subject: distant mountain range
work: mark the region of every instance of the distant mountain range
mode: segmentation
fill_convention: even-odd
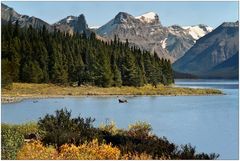
[[[121,41],[125,41],[127,39],[133,45],[135,45],[145,50],[157,53],[159,57],[162,57],[170,59],[173,62],[183,56],[186,51],[194,44],[197,39],[212,31],[212,28],[204,25],[193,26],[187,27],[181,27],[176,25],[168,27],[164,27],[160,22],[159,17],[156,13],[152,12],[147,13],[140,16],[135,17],[129,14],[124,12],[120,12],[111,20],[107,23],[96,30],[97,34],[101,36],[109,39],[113,39],[114,35],[118,35]]]
[[[52,26],[46,22],[38,18],[34,17],[35,16],[30,17],[26,15],[22,15],[18,13],[12,8],[11,8],[6,5],[2,3],[1,4],[1,23],[4,24],[8,23],[10,20],[13,24],[14,23],[18,20],[18,25],[19,23],[20,27],[29,27],[30,25],[34,28],[42,28],[45,24],[46,28],[50,31],[53,31],[53,26]]]
[[[238,65],[239,43],[239,22],[232,23],[234,22],[230,22],[228,23],[224,23],[208,34],[199,39],[193,47],[187,51],[185,55],[174,63],[173,66],[174,70],[179,72],[188,73],[199,76],[209,78],[214,77],[229,78],[238,77]]]
[[[2,24],[8,23],[10,20],[13,24],[18,20],[20,27],[29,27],[30,25],[35,28],[41,28],[45,25],[48,30],[52,31],[55,29],[72,34],[76,32],[80,33],[84,32],[88,33],[95,32],[98,39],[105,41],[110,41],[116,34],[121,41],[125,42],[128,39],[129,44],[151,52],[156,52],[159,57],[170,59],[173,63],[174,70],[179,74],[184,73],[200,77],[220,77],[221,75],[225,78],[235,77],[239,74],[232,69],[238,67],[238,61],[234,61],[238,56],[238,48],[239,44],[238,39],[238,22],[234,23],[224,23],[214,30],[213,28],[202,24],[194,26],[184,26],[174,25],[166,27],[161,24],[159,17],[155,12],[149,12],[136,17],[124,12],[120,12],[112,19],[101,27],[88,27],[84,14],[80,14],[78,17],[74,16],[69,16],[53,24],[49,24],[41,19],[32,16],[22,15],[18,13],[11,8],[1,3],[1,15]],[[231,74],[225,74],[223,73],[230,73]]]
[[[51,25],[44,21],[38,18],[34,17],[30,17],[26,15],[22,15],[18,13],[11,8],[3,4],[1,10],[2,16],[1,18],[3,23],[7,23],[10,19],[13,24],[18,20],[21,27],[26,27],[31,26],[35,28],[41,28],[44,24],[50,32],[55,29],[72,34],[75,32],[83,33],[84,31],[88,33],[92,31],[96,32],[98,38],[105,41],[109,41],[114,38],[114,35],[117,35],[121,41],[126,41],[127,38],[131,46],[132,45],[137,46],[142,49],[157,53],[159,57],[163,57],[169,59],[173,62],[183,56],[186,51],[195,43],[197,39],[201,37],[210,32],[211,32],[212,28],[205,25],[201,25],[185,27],[181,27],[176,25],[168,27],[162,26],[160,22],[159,17],[156,13],[152,12],[147,13],[140,16],[134,17],[128,13],[120,12],[111,20],[104,25],[98,28],[89,28],[86,21],[85,17],[82,13],[78,17],[74,16],[69,16]]]
[[[90,30],[86,22],[85,18],[83,14],[81,14],[77,17],[73,16],[69,16],[57,22],[52,25],[38,18],[31,16],[33,17],[30,17],[26,15],[22,15],[18,13],[12,8],[8,7],[8,6],[1,3],[1,19],[3,24],[8,23],[10,20],[13,24],[18,20],[20,27],[29,27],[30,25],[34,28],[42,28],[45,24],[45,27],[50,31],[54,31],[52,30],[57,29],[63,32],[67,32],[68,33],[73,34],[73,32],[77,32],[81,33],[84,31],[89,32]]]
[[[53,24],[54,27],[59,30],[63,32],[67,32],[71,34],[76,33],[81,33],[85,31],[85,32],[89,32],[91,30],[88,27],[85,17],[83,14],[80,14],[78,17],[74,16],[69,16]]]

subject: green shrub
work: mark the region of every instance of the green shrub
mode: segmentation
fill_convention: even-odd
[[[55,115],[51,115],[47,114],[44,118],[40,118],[39,122],[38,123],[40,130],[44,131],[44,136],[42,141],[46,144],[50,144],[58,147],[58,148],[62,145],[68,143],[72,143],[76,145],[78,145],[87,141],[91,140],[95,138],[96,132],[95,128],[93,126],[94,119],[90,118],[86,118],[86,119],[82,118],[79,116],[76,118],[71,118],[71,112],[66,110],[67,109],[62,109],[56,111]]]
[[[42,133],[43,132],[40,132],[36,123],[31,122],[26,124],[16,125],[2,124],[1,127],[2,136],[1,153],[2,159],[14,159],[16,158],[16,154],[20,147],[23,145],[24,141],[24,136],[25,136],[31,133],[39,134],[41,137]]]
[[[6,160],[11,160],[16,158],[16,155],[19,149],[20,149],[24,142],[24,136],[18,131],[16,127],[10,125],[2,124],[1,131],[2,129],[1,134],[2,139],[1,146],[1,159]]]
[[[196,148],[191,146],[191,144],[186,144],[188,145],[182,145],[180,150],[178,152],[178,158],[181,159],[195,159],[199,160],[201,159],[206,160],[210,160],[217,159],[219,156],[219,154],[212,153],[210,154],[201,153],[197,154],[196,152]]]
[[[71,113],[65,109],[61,109],[56,111],[55,115],[47,115],[39,120],[38,124],[34,123],[30,123],[21,125],[10,125],[2,124],[2,159],[16,159],[16,155],[24,142],[24,136],[30,133],[35,133],[39,134],[41,139],[44,144],[55,146],[59,152],[61,146],[65,144],[73,144],[76,146],[80,146],[89,143],[94,139],[98,139],[99,147],[103,144],[110,144],[114,147],[117,147],[121,151],[121,155],[129,159],[143,158],[147,159],[151,158],[158,159],[217,159],[220,155],[213,153],[214,154],[196,153],[195,148],[190,145],[184,145],[179,148],[178,146],[170,142],[164,137],[162,138],[152,134],[152,127],[148,124],[144,122],[138,122],[129,126],[129,129],[118,129],[113,121],[108,125],[103,125],[99,128],[94,128],[93,125],[94,119],[90,118],[83,119],[79,116],[76,118],[71,118]]]
[[[118,133],[119,131],[119,129],[117,127],[115,122],[113,121],[112,121],[108,124],[101,124],[99,128],[101,131],[105,131],[110,133],[114,135]]]
[[[144,139],[142,138],[146,138],[151,135],[152,129],[151,125],[145,122],[139,122],[141,121],[134,123],[136,124],[129,125],[128,135],[134,137]]]

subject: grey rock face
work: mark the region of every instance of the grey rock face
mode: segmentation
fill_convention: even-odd
[[[55,27],[61,31],[63,32],[67,32],[71,34],[75,33],[73,32],[83,33],[85,31],[89,30],[88,26],[86,22],[85,17],[83,14],[79,15],[78,17],[74,16],[69,16],[59,21],[53,25]]]
[[[41,28],[45,25],[46,28],[50,31],[54,30],[53,29],[53,27],[46,22],[38,18],[31,16],[33,17],[30,17],[26,15],[22,15],[18,13],[13,9],[7,6],[8,5],[1,4],[1,17],[2,23],[8,23],[10,21],[14,24],[15,24],[17,20],[21,28],[22,27],[27,27],[32,26],[34,28]]]
[[[162,27],[159,21],[158,17],[156,17],[156,21],[154,21],[150,23],[146,23],[138,19],[127,13],[121,12],[116,15],[114,19],[110,20],[109,22],[98,29],[97,29],[96,33],[103,37],[107,38],[108,39],[114,39],[115,34],[116,35],[120,38],[120,40],[124,42],[127,38],[131,45],[135,45],[142,49],[147,50],[152,52],[156,51],[159,56],[159,57],[172,58],[167,54],[167,50],[166,50],[161,47],[161,43],[162,42],[158,41],[164,39],[166,32],[167,29]]]
[[[16,12],[11,8],[7,6],[6,5],[1,3],[1,19],[6,22],[8,22],[11,18],[13,22],[14,21],[20,18],[22,16]]]
[[[21,28],[22,27],[29,27],[30,25],[34,28],[41,28],[45,25],[47,29],[51,32],[52,31],[54,31],[54,28],[58,29],[63,32],[67,32],[71,34],[72,34],[75,32],[82,33],[83,31],[90,32],[84,16],[83,14],[82,14],[77,17],[73,16],[69,16],[63,19],[52,25],[51,25],[44,21],[38,18],[31,16],[33,17],[30,17],[26,15],[22,15],[18,13],[13,9],[9,7],[6,5],[2,4],[1,9],[1,17],[2,23],[8,23],[10,20],[13,24],[16,23],[17,20]]]
[[[161,25],[158,15],[152,12],[141,15],[143,16],[134,17],[128,13],[120,12],[114,18],[104,25],[96,30],[97,34],[108,39],[113,39],[115,34],[119,37],[121,41],[125,41],[127,38],[131,45],[137,46],[142,49],[147,50],[153,53],[155,51],[159,57],[163,57],[169,59],[173,62],[183,56],[186,51],[194,44],[196,40],[191,34],[189,28],[185,29],[181,27],[176,25],[168,27],[165,27]],[[198,28],[206,28],[203,25]],[[210,31],[206,31],[207,34]]]
[[[176,60],[183,56],[186,51],[191,47],[194,45],[195,41],[194,39],[186,30],[179,26],[175,25],[173,26],[168,27],[168,33],[166,41],[166,47],[170,55],[176,59],[174,60]]]
[[[239,67],[239,53],[236,53],[230,58],[215,66],[205,74],[201,77],[206,78],[212,78],[229,79],[238,79]]]
[[[203,76],[207,76],[209,71],[210,72],[212,68],[225,61],[232,57],[234,54],[238,53],[239,41],[238,42],[239,29],[238,22],[234,22],[236,23],[224,23],[215,29],[215,30],[208,34],[198,40],[197,41],[195,45],[189,50],[187,52],[183,57],[178,60],[173,64],[173,68],[177,71],[187,73]]]
[[[160,21],[159,17],[156,13],[150,12],[140,16],[136,17],[124,12],[120,12],[111,20],[106,24],[96,30],[89,29],[83,14],[79,15],[78,17],[74,16],[69,16],[51,25],[47,23],[42,20],[37,18],[19,14],[9,7],[3,4],[1,8],[2,16],[2,23],[7,23],[10,19],[13,24],[18,20],[20,27],[29,27],[30,25],[34,28],[42,28],[44,24],[49,31],[53,31],[55,28],[67,33],[72,34],[75,32],[81,33],[85,31],[88,36],[92,32],[96,32],[99,39],[104,41],[108,41],[116,35],[124,42],[127,38],[131,46],[137,46],[141,49],[150,51],[151,53],[156,52],[160,58],[165,58],[169,59],[173,62],[178,59],[182,57],[189,48],[191,48],[198,38],[209,32],[210,32],[207,26],[201,25],[186,28],[175,25],[168,27],[163,27]]]

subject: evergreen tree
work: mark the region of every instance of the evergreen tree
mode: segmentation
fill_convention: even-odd
[[[106,53],[103,52],[105,51],[98,51],[100,52],[98,60],[99,61],[98,66],[98,71],[97,69],[98,75],[98,79],[96,81],[96,85],[106,87],[108,87],[112,85],[112,74],[109,60],[108,59]]]
[[[113,40],[109,43],[98,40],[95,33],[91,33],[87,36],[86,32],[70,35],[66,33],[62,33],[55,28],[53,32],[48,32],[45,25],[40,29],[35,29],[30,26],[27,28],[20,28],[17,20],[13,26],[9,20],[9,23],[2,26],[2,87],[5,87],[12,82],[22,82],[45,83],[67,84],[73,82],[78,82],[78,85],[85,84],[107,87],[112,86],[142,86],[145,84],[149,83],[155,86],[160,83],[167,85],[174,83],[173,74],[170,61],[163,59],[159,59],[156,53],[153,55],[146,51],[141,51],[138,47],[130,46],[128,40],[124,43],[115,35]]]
[[[139,70],[136,65],[136,61],[133,55],[134,54],[132,54],[128,51],[126,51],[125,62],[124,60],[123,69],[123,73],[122,77],[123,81],[123,85],[130,86],[139,86],[141,85],[140,82]]]
[[[11,64],[7,59],[3,59],[1,62],[1,87],[4,88],[10,88],[12,85],[12,81],[11,68]]]

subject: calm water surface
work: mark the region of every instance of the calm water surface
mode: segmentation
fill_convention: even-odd
[[[133,123],[140,120],[145,121],[151,124],[154,132],[159,136],[165,136],[171,141],[180,145],[190,143],[196,146],[198,152],[214,152],[220,154],[220,159],[238,159],[238,81],[220,80],[176,80],[176,85],[194,88],[216,88],[221,90],[227,95],[219,96],[154,96],[128,97],[129,104],[120,104],[116,97],[111,97],[101,98],[97,97],[75,98],[41,99],[37,103],[33,103],[33,100],[26,100],[22,102],[13,104],[2,104],[2,122],[11,123],[22,123],[30,121],[37,121],[39,117],[43,117],[46,113],[54,113],[55,110],[66,107],[68,109],[72,110],[73,117],[79,114],[84,117],[92,117],[96,119],[95,125],[97,126],[101,123],[105,123],[109,120],[114,120],[119,128],[127,128],[129,124]]]

